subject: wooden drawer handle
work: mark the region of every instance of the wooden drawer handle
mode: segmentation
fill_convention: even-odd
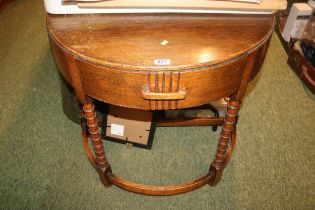
[[[180,91],[172,93],[162,93],[150,92],[149,90],[145,89],[143,89],[142,92],[142,96],[144,99],[153,100],[176,100],[185,99],[186,97],[186,91],[185,89],[181,89]]]

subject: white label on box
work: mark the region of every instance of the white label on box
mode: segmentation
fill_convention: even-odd
[[[122,125],[115,124],[111,124],[111,134],[116,135],[123,136],[124,134],[124,126]]]

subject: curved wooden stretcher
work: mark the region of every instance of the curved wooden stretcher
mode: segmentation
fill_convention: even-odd
[[[268,15],[255,16],[251,15],[173,14],[128,14],[124,14],[104,15],[75,15],[69,16],[47,15],[47,28],[54,57],[60,73],[74,88],[76,96],[82,109],[80,116],[84,149],[91,163],[97,171],[103,184],[108,187],[113,184],[123,189],[137,193],[149,195],[173,195],[191,191],[208,184],[214,187],[220,180],[224,169],[227,165],[234,150],[236,138],[236,126],[241,99],[243,98],[248,82],[255,77],[261,66],[267,50],[274,25],[274,15]],[[201,105],[224,97],[230,98],[226,108],[226,115],[222,117],[208,118],[208,125],[223,125],[214,159],[210,166],[208,173],[196,179],[182,184],[167,186],[152,186],[135,183],[115,175],[106,157],[99,129],[93,102],[93,98],[112,104],[132,108],[151,110],[179,109]],[[159,42],[168,39],[168,47]],[[90,139],[94,150],[90,149],[88,139]],[[198,126],[198,119],[194,119],[194,124]]]

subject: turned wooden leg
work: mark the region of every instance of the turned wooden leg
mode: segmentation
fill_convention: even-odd
[[[229,140],[232,138],[233,130],[235,127],[237,119],[239,108],[239,103],[237,100],[231,99],[228,104],[227,106],[226,115],[224,119],[224,122],[220,136],[219,142],[217,148],[214,161],[212,163],[209,170],[210,174],[214,176],[214,179],[209,183],[211,186],[215,185],[220,181],[222,174],[222,173],[231,154],[227,153],[228,146],[229,144]],[[233,136],[234,140],[236,136]]]
[[[103,184],[107,187],[111,185],[110,179],[109,178],[107,174],[110,172],[111,174],[111,168],[106,158],[101,136],[98,125],[98,121],[96,118],[95,107],[91,99],[88,99],[83,105],[83,110],[84,116],[86,120],[87,125],[89,134],[90,134],[90,138],[92,142],[95,155],[95,164],[101,180]]]

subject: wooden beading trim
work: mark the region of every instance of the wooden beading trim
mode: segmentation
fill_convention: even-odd
[[[105,155],[105,152],[102,141],[101,136],[98,125],[98,121],[96,117],[95,108],[94,103],[93,105],[92,99],[88,98],[87,98],[86,102],[83,104],[83,108],[82,108],[87,125],[90,136],[94,151],[95,155],[95,157],[93,156],[91,151],[87,150],[88,147],[87,140],[84,139],[84,135],[83,138],[84,147],[89,158],[94,167],[96,166],[98,172],[101,179],[103,183],[106,187],[111,185],[111,183],[109,179],[106,174],[107,172],[111,172],[111,168],[109,164]]]
[[[232,99],[231,98],[227,106],[226,115],[224,118],[224,122],[221,133],[214,160],[211,165],[209,171],[211,175],[212,173],[215,177],[214,180],[209,184],[211,185],[215,185],[220,181],[222,174],[223,171],[231,157],[231,155],[234,149],[235,144],[236,132],[234,131],[236,128],[237,116],[239,109],[239,101]],[[229,141],[231,139],[230,147],[228,150]]]

